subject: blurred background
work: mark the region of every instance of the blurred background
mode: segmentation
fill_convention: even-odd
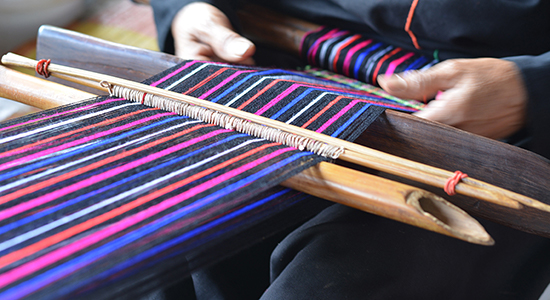
[[[115,42],[152,50],[158,50],[152,11],[149,6],[134,3],[129,0],[0,0],[0,56],[10,51],[34,59],[36,52],[36,38],[39,27],[46,24],[65,28],[103,39]],[[38,110],[31,107],[0,97],[0,121],[20,116]],[[34,75],[33,71],[18,69],[19,71]]]

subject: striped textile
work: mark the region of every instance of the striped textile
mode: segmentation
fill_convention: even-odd
[[[174,274],[185,274],[227,254],[223,250],[227,244],[242,244],[233,238],[292,206],[301,205],[304,195],[277,186],[280,182],[321,161],[322,157],[164,111],[121,99],[100,98],[32,115],[0,125],[0,299],[89,297],[93,298],[140,293],[170,284]],[[380,96],[348,90],[335,85],[325,86],[307,76],[282,70],[268,70],[193,61],[188,61],[148,80],[148,84],[220,103],[330,135],[352,140],[384,110],[374,101]],[[381,107],[398,105],[381,100]]]
[[[377,75],[389,75],[406,71],[427,68],[435,64],[437,60],[381,42],[371,39],[362,35],[339,29],[323,27],[306,33],[302,41],[300,52],[302,56],[309,64],[371,84],[376,84]]]
[[[424,108],[426,104],[415,100],[407,100],[392,96],[380,88],[336,73],[321,69],[309,67],[303,70],[304,73],[333,82],[339,83],[349,88],[356,90],[365,92],[369,94],[378,96],[388,101],[392,101],[404,106],[398,110],[404,111],[415,112]],[[404,107],[410,108],[408,110]]]

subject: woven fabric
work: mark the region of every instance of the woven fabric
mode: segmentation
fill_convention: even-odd
[[[402,104],[385,95],[375,92],[357,90],[343,84],[317,78],[307,74],[287,70],[254,68],[213,63],[202,63],[194,61],[189,61],[178,68],[172,73],[177,73],[182,79],[167,77],[152,83],[152,85],[172,90],[284,122],[343,139],[354,140],[360,133],[364,131],[370,122],[361,122],[356,118],[371,119],[373,115],[377,116],[384,107],[407,112],[416,111],[408,104]],[[184,87],[171,87],[181,80],[187,81]]]
[[[294,173],[292,166],[307,167],[319,161],[319,157],[287,147],[241,134],[162,111],[119,100],[106,100],[98,103],[88,103],[76,109],[58,111],[35,125],[37,119],[29,120],[27,127],[17,126],[10,130],[5,130],[1,140],[3,147],[1,170],[2,187],[0,220],[2,237],[0,265],[2,269],[0,284],[4,287],[12,287],[0,295],[7,298],[24,296],[37,289],[56,283],[55,291],[48,291],[48,295],[63,296],[63,291],[74,292],[76,288],[113,273],[124,266],[131,267],[128,262],[143,263],[171,245],[188,243],[231,213],[238,217],[250,204],[250,196],[261,193]],[[70,283],[74,278],[86,279]],[[271,195],[264,195],[260,202]]]
[[[202,265],[194,260],[203,253],[212,253],[208,258],[224,257],[223,245],[239,233],[254,227],[265,219],[301,202],[304,195],[277,186],[280,182],[325,159],[317,155],[208,124],[169,112],[120,99],[101,98],[44,112],[1,124],[0,132],[0,298],[61,298],[77,296],[97,297],[157,288],[170,282],[150,279],[166,278],[178,268],[189,272]],[[314,78],[282,70],[255,69],[212,63],[188,61],[148,80],[149,84],[227,105],[330,135],[353,140],[383,109],[368,94],[348,90],[334,85],[326,86]]]
[[[334,82],[339,83],[344,86],[358,91],[362,91],[370,95],[375,95],[382,99],[386,100],[388,104],[393,103],[396,105],[396,109],[405,112],[415,112],[424,108],[426,104],[415,100],[407,99],[407,100],[396,97],[389,94],[380,88],[364,82],[354,79],[332,72],[322,69],[309,67],[302,71],[307,74]]]
[[[300,52],[303,58],[311,65],[363,81],[372,84],[376,84],[377,75],[388,75],[413,70],[428,68],[437,62],[437,60],[378,41],[374,40],[362,35],[339,29],[325,27],[321,27],[316,30],[306,33],[302,41]]]

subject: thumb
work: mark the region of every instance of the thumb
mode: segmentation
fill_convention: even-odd
[[[218,60],[235,63],[253,64],[252,56],[255,51],[255,47],[253,43],[236,33],[226,15],[220,10],[214,6],[203,2],[194,2],[185,6],[178,12],[173,21],[172,26],[172,31],[176,44],[176,50],[181,52],[180,56],[188,58],[194,58]]]
[[[232,28],[224,14],[223,18],[225,19],[218,22],[212,22],[209,30],[205,31],[203,36],[200,37],[201,41],[211,46],[215,54],[220,58],[225,61],[238,63],[242,63],[250,60],[255,51],[255,46],[252,42],[236,33]]]

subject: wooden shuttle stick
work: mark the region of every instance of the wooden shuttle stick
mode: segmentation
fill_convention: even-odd
[[[178,100],[192,105],[199,106],[277,129],[286,132],[345,149],[338,158],[343,160],[419,182],[442,188],[448,179],[453,176],[452,172],[433,167],[408,160],[349,142],[330,137],[319,133],[260,116],[185,95],[110,76],[63,66],[51,64],[48,68],[52,75],[99,89],[108,90],[107,86],[100,87],[100,82],[108,82],[110,86],[120,86],[131,90],[167,98],[171,101]],[[550,206],[531,198],[470,178],[464,178],[456,187],[456,192],[468,196],[503,206],[519,209],[523,205],[550,212]],[[31,68],[35,68],[37,63],[33,60],[10,53],[2,56],[2,63],[9,65]]]
[[[492,239],[478,222],[460,209],[442,198],[421,189],[328,163],[323,162],[283,182],[281,185],[325,199],[353,207],[368,212],[477,244],[490,245],[494,243]],[[95,95],[8,69],[0,65],[0,95],[24,103],[45,109],[54,107],[94,97]]]
[[[479,136],[445,125],[387,109],[368,129],[361,134],[355,142],[387,153],[444,169],[465,171],[468,175],[547,203],[550,189],[550,162],[534,153],[504,143]],[[50,58],[55,62],[137,81],[142,81],[185,60],[160,52],[146,50],[105,41],[75,32],[50,26],[41,26],[37,41],[37,54],[39,58]],[[469,213],[524,231],[550,237],[550,218],[548,212],[525,206],[519,210],[460,195],[455,195],[450,200]],[[380,173],[381,178],[387,176],[396,180],[394,175]],[[432,188],[432,193],[435,189],[443,196],[443,190]],[[268,22],[268,18],[262,18],[264,24]],[[421,188],[425,188],[420,185],[412,184]],[[77,84],[81,88],[88,88]],[[336,161],[337,165],[343,161]]]
[[[19,72],[0,66],[0,96],[1,97],[9,99],[35,107],[42,109],[49,109],[68,104],[81,100],[95,97],[96,95],[58,84],[52,84],[46,85],[48,81]]]

